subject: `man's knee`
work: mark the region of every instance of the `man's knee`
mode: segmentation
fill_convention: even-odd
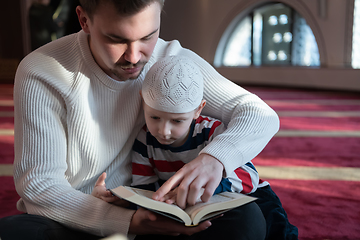
[[[35,215],[25,214],[17,215],[7,217],[0,219],[0,236],[2,240],[23,239],[46,239],[46,232],[50,229],[61,229],[60,224],[57,223],[47,218]]]
[[[0,220],[0,236],[1,240],[13,240],[17,239],[38,240],[44,240],[65,239],[69,240],[74,239],[99,239],[99,237],[86,233],[73,230],[66,227],[57,222],[45,217],[35,215],[27,214],[23,214],[6,217]]]

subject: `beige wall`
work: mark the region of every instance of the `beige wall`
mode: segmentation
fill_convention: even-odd
[[[278,85],[332,89],[355,90],[360,91],[360,69],[350,69],[351,57],[352,21],[354,0],[279,0],[295,9],[305,18],[308,24],[312,29],[318,44],[321,64],[321,69],[311,69],[299,67],[288,67],[284,68],[278,67],[218,68],[219,72],[235,82],[240,83],[270,85]],[[246,15],[259,5],[272,1],[265,0],[166,0],[162,20],[161,37],[167,40],[178,39],[183,46],[194,51],[211,63],[213,63],[216,49],[222,35],[227,27],[237,15]]]

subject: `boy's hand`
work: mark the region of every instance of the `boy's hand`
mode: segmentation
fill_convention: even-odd
[[[204,192],[201,197],[202,202],[207,202],[213,194],[222,179],[224,167],[220,161],[209,155],[205,154],[200,154],[197,158],[185,165],[174,175],[163,184],[153,195],[153,200],[166,201],[165,197],[170,191],[178,186],[176,198],[176,203],[180,208],[185,208],[187,204],[194,205],[200,194],[201,189],[204,188]]]

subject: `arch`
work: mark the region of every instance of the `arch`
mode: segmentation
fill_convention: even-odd
[[[234,6],[233,9],[227,16],[220,25],[219,29],[215,36],[215,41],[213,44],[211,55],[215,66],[219,66],[219,57],[220,55],[218,51],[225,48],[224,47],[228,38],[238,22],[242,19],[248,15],[257,8],[265,4],[272,3],[282,3],[292,8],[296,11],[304,18],[311,29],[318,44],[318,49],[320,57],[320,66],[323,67],[327,65],[328,59],[326,50],[325,41],[321,30],[314,17],[308,7],[304,4],[302,0],[292,1],[294,0],[279,0],[275,1],[269,0],[260,0],[256,2],[248,1],[239,3]]]

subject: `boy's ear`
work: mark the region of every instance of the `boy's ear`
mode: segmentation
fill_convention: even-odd
[[[194,119],[196,119],[200,116],[201,112],[205,106],[206,104],[206,100],[203,99],[200,104],[198,108],[195,113]]]

